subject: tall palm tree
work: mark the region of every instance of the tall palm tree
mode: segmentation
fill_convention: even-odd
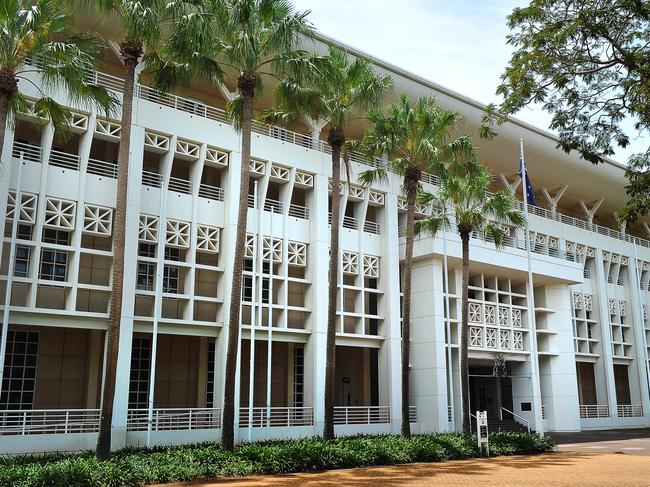
[[[416,198],[421,188],[421,173],[430,173],[443,178],[447,173],[466,174],[476,167],[477,151],[468,136],[454,136],[462,117],[456,112],[440,107],[433,97],[421,97],[413,105],[406,95],[402,95],[399,103],[391,104],[385,112],[375,110],[369,113],[370,127],[364,138],[364,144],[375,154],[388,154],[390,170],[402,177],[407,206],[406,217],[406,245],[403,266],[403,287],[401,341],[401,386],[402,392],[401,430],[403,438],[410,438],[409,404],[410,386],[409,382],[411,286]],[[382,167],[361,172],[360,179],[365,185],[387,179],[386,169]]]
[[[119,45],[119,50],[124,70],[121,129],[117,168],[117,185],[116,206],[113,226],[114,232],[111,294],[106,341],[106,360],[99,431],[96,454],[99,460],[110,458],[111,430],[120,333],[123,287],[125,240],[126,205],[134,91],[136,84],[136,74],[146,47],[156,46],[161,38],[162,32],[169,29],[180,18],[191,10],[197,2],[177,0],[91,0],[90,2],[104,15],[120,22],[122,39]]]
[[[432,203],[435,211],[432,217],[417,222],[416,230],[432,235],[454,224],[462,242],[462,295],[461,318],[461,385],[462,407],[462,430],[465,435],[471,434],[470,423],[468,358],[468,310],[469,302],[468,295],[470,259],[469,255],[471,235],[475,233],[492,242],[499,248],[505,244],[510,236],[504,225],[518,230],[526,225],[525,217],[517,208],[517,201],[511,193],[503,190],[491,194],[488,190],[492,176],[486,167],[479,165],[479,169],[466,176],[448,175],[442,179],[441,189],[435,194],[425,193],[420,196],[420,201],[425,204]]]
[[[336,331],[336,303],[339,266],[340,194],[340,164],[347,138],[346,130],[355,117],[360,118],[366,111],[375,107],[392,88],[391,76],[377,74],[369,61],[363,58],[351,59],[347,52],[337,47],[329,46],[328,56],[317,56],[308,64],[295,64],[288,78],[282,81],[276,89],[277,107],[266,112],[264,119],[270,122],[291,123],[303,115],[326,122],[328,126],[327,142],[331,148],[332,174],[330,251],[328,275],[328,296],[324,420],[323,439],[329,440],[334,438],[334,426]]]
[[[236,367],[239,344],[240,309],[248,207],[249,171],[254,99],[263,93],[263,77],[280,79],[286,65],[307,58],[306,53],[295,48],[300,40],[313,35],[313,29],[307,18],[308,12],[297,12],[287,0],[206,0],[203,5],[205,14],[186,18],[171,36],[167,47],[150,60],[157,85],[163,88],[196,80],[206,82],[216,90],[225,82],[236,85],[237,93],[228,104],[228,114],[241,134],[240,194],[234,255],[232,261],[232,278],[229,311],[221,444],[224,450],[234,449]]]
[[[90,34],[71,34],[71,17],[62,1],[50,0],[39,0],[35,2],[18,0],[1,0],[0,5],[0,116],[0,151],[4,144],[6,123],[18,112],[27,112],[30,108],[27,100],[20,90],[20,83],[31,84],[41,95],[31,108],[39,116],[47,119],[53,123],[56,129],[65,130],[71,120],[71,112],[46,94],[48,89],[64,87],[73,102],[96,107],[109,113],[117,102],[105,89],[86,82],[86,73],[93,69],[96,58],[103,46]],[[41,74],[41,86],[37,86],[30,78],[30,73]]]

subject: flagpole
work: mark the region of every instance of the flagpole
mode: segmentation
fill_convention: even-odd
[[[522,182],[523,196],[523,204],[525,220],[525,230],[527,261],[528,285],[527,287],[528,323],[531,335],[531,374],[533,382],[534,423],[536,432],[541,435],[544,435],[541,407],[541,389],[539,379],[538,368],[537,337],[533,281],[531,261],[531,252],[530,235],[528,219],[528,179],[524,156],[523,138],[520,138],[520,170]]]

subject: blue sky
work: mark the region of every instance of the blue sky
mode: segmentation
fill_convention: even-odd
[[[321,32],[389,62],[484,103],[498,102],[495,92],[500,76],[508,62],[512,49],[506,45],[506,17],[517,6],[525,6],[529,2],[524,0],[304,0],[293,0],[297,9],[311,11],[311,20]],[[516,117],[546,130],[550,116],[539,109],[522,110]],[[632,150],[618,152],[616,159],[624,163]],[[647,145],[647,140],[634,142],[632,149],[640,151]]]

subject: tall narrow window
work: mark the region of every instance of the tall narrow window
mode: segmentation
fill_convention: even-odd
[[[15,256],[14,277],[28,277],[30,263],[30,259],[31,251],[30,247],[21,245],[17,245],[15,249]]]
[[[138,261],[137,274],[137,282],[136,287],[138,290],[153,291],[155,284],[155,264],[151,262]]]
[[[206,386],[206,408],[214,408],[214,376],[215,354],[215,341],[210,341],[208,344],[207,363]]]
[[[293,403],[293,407],[303,407],[304,403],[304,347],[295,344],[293,352]]]
[[[136,409],[142,409],[147,407],[151,354],[151,339],[148,337],[140,337],[134,336],[132,344],[129,395],[129,408]]]
[[[32,409],[34,401],[36,370],[38,353],[39,333],[35,332],[8,330],[2,389],[0,395],[0,410],[9,410]]]

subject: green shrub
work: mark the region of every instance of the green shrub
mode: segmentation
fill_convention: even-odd
[[[254,443],[240,446],[233,452],[223,452],[217,444],[205,444],[149,449],[126,449],[116,453],[108,462],[97,462],[91,452],[73,455],[55,454],[36,457],[8,457],[0,460],[0,487],[71,487],[75,486],[94,487],[125,487],[217,477],[246,476],[262,474],[283,474],[304,471],[424,462],[433,462],[475,457],[479,454],[475,437],[467,437],[457,434],[414,435],[409,441],[395,435],[342,437],[328,442],[315,438]],[[490,450],[493,455],[529,454],[552,451],[554,445],[551,438],[519,433],[491,433],[490,438]]]

